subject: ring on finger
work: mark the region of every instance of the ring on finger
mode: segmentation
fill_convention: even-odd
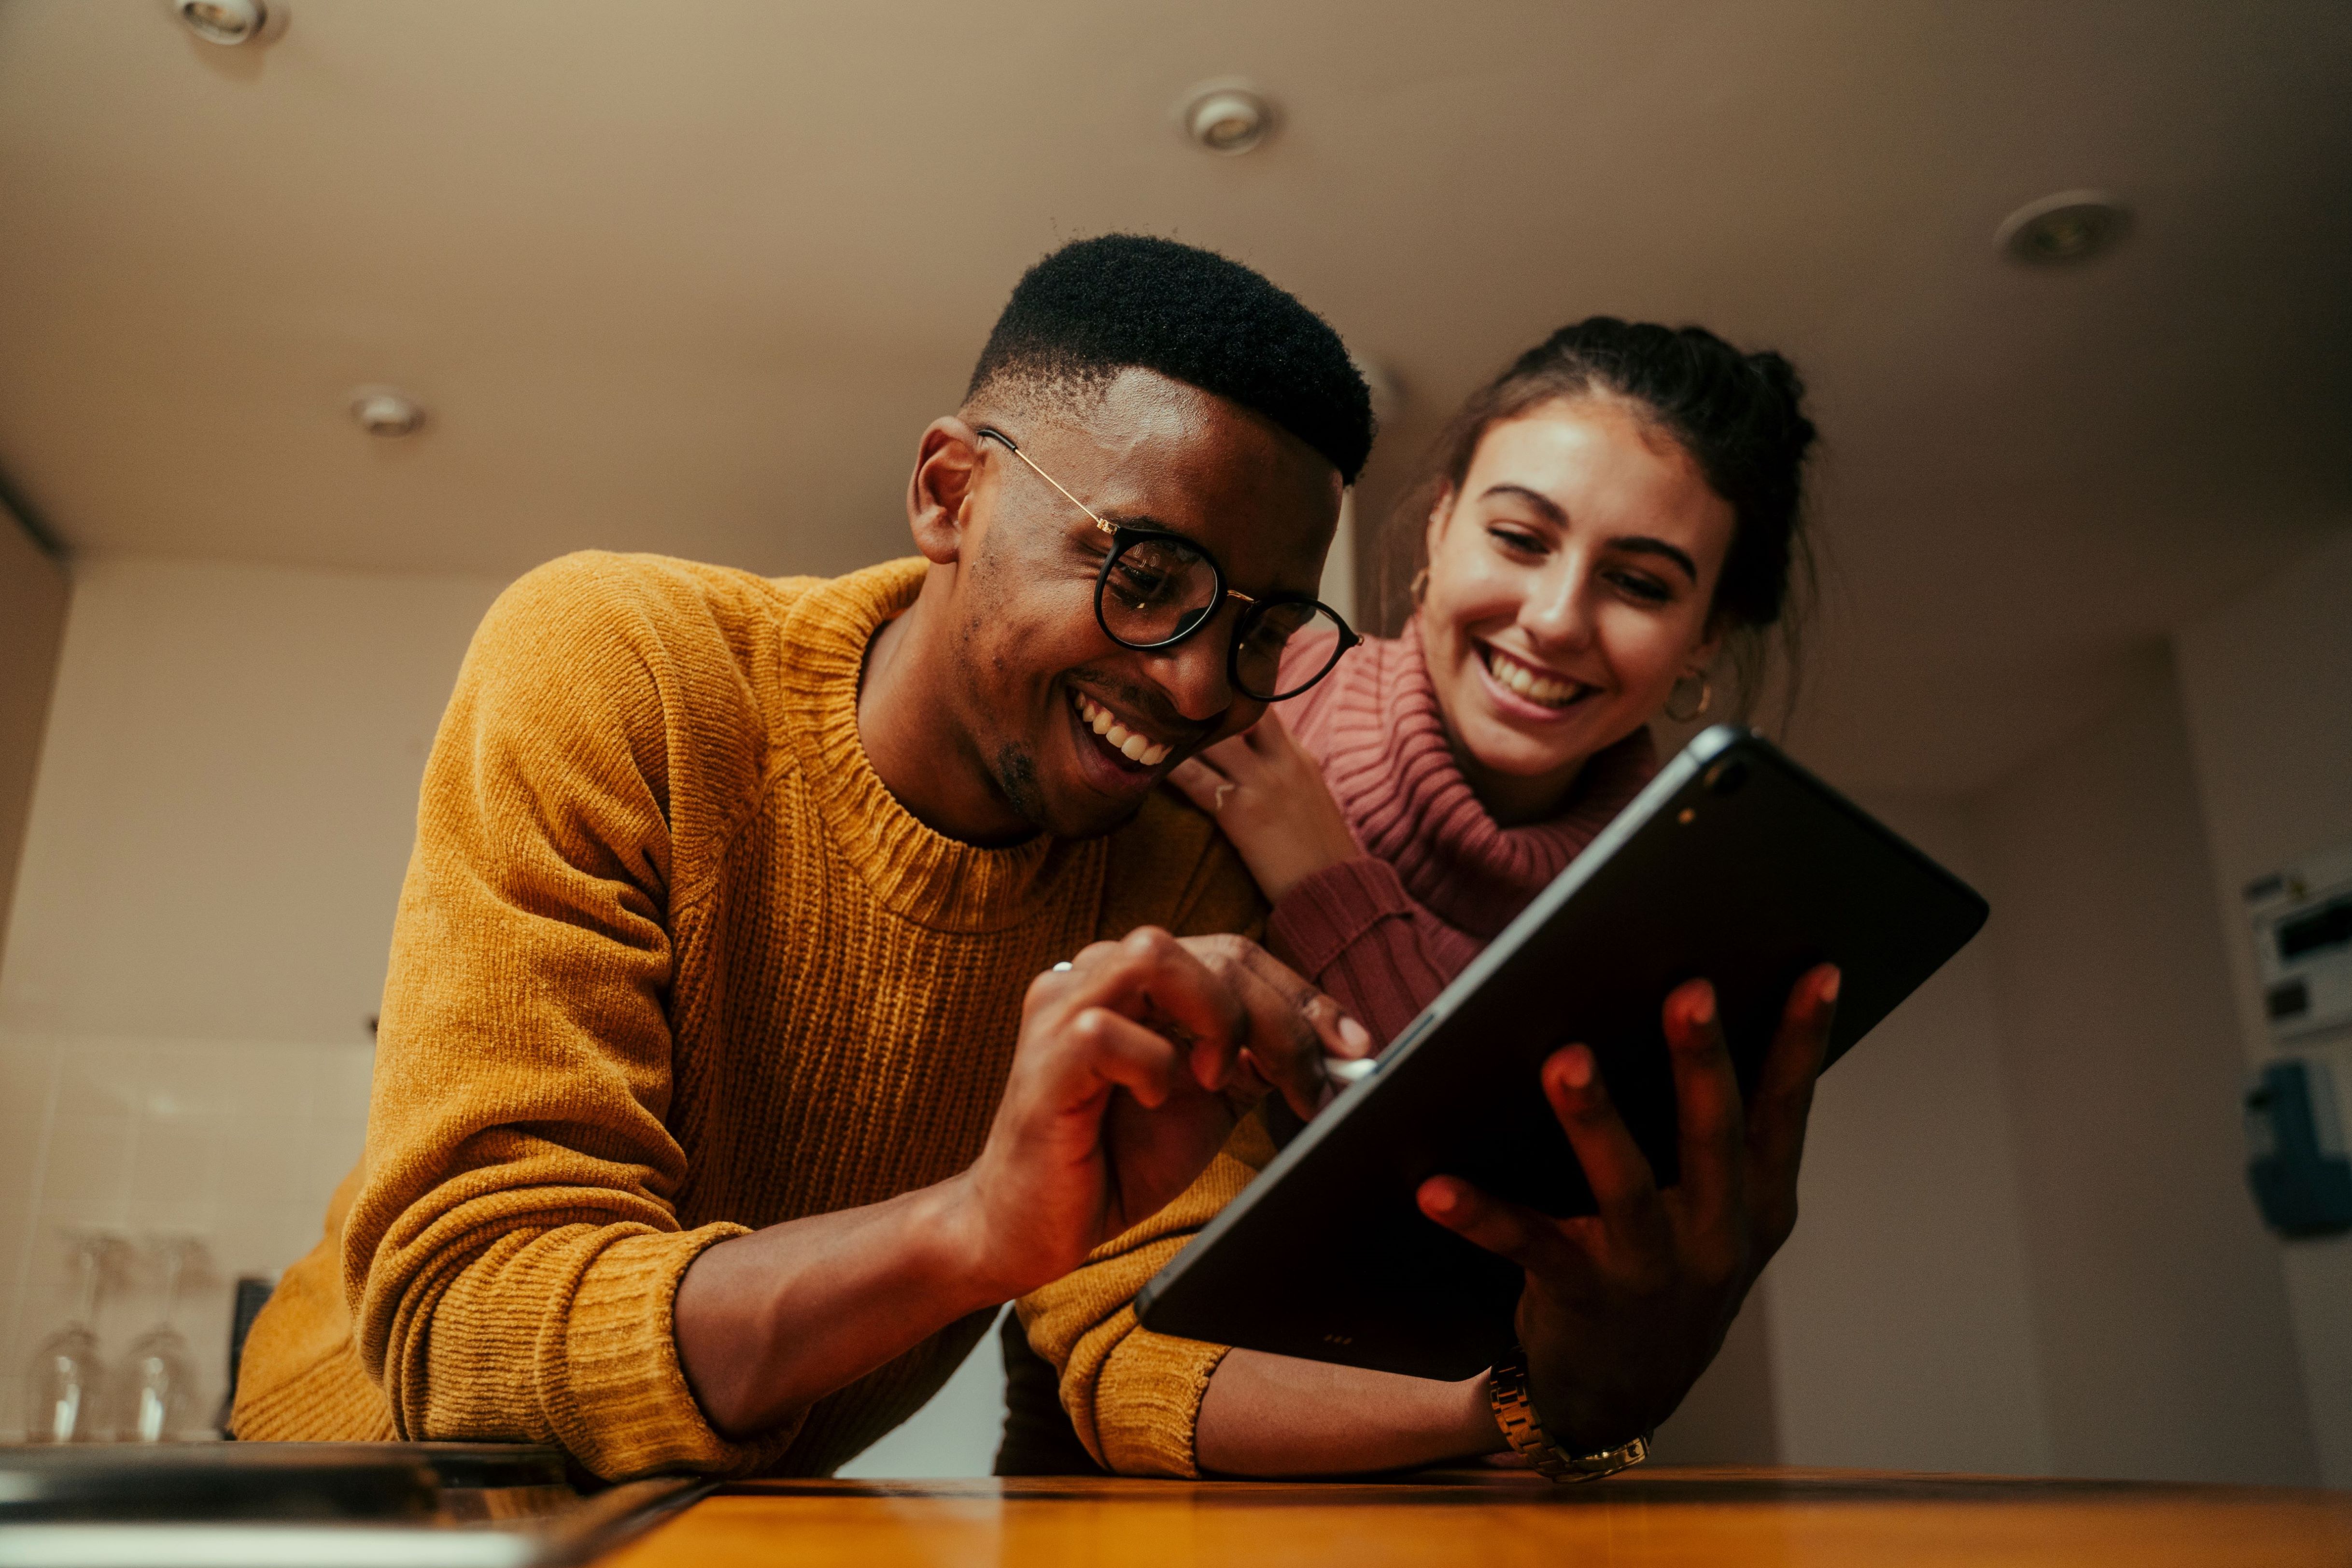
[[[1221,813],[1226,798],[1236,786],[1229,782],[1219,785],[1214,794],[1212,808],[1213,814]]]

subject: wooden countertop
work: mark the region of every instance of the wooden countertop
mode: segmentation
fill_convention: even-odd
[[[2352,1564],[2352,1493],[1829,1470],[1643,1468],[1597,1484],[1557,1488],[1523,1473],[1444,1471],[1402,1482],[1249,1483],[1073,1479],[929,1481],[772,1481],[730,1485],[612,1555],[600,1568],[867,1568],[889,1564],[1120,1565],[1388,1568],[1388,1564],[1670,1565],[1772,1564],[1774,1568],[1879,1568],[1919,1564],[2227,1564],[2233,1568]]]

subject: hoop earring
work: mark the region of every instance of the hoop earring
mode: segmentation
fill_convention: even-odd
[[[1418,570],[1409,584],[1409,595],[1415,605],[1419,606],[1424,603],[1429,578],[1428,567],[1424,566]]]
[[[1677,723],[1688,723],[1706,714],[1712,704],[1711,679],[1699,672],[1700,692],[1696,704],[1687,711],[1676,711],[1674,700],[1683,689],[1684,683],[1691,678],[1687,675],[1678,679],[1664,706],[1664,711],[1668,718]]]

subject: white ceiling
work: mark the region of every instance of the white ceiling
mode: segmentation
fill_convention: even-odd
[[[1360,1],[790,5],[766,0],[294,0],[286,37],[263,49],[222,49],[191,38],[158,0],[0,3],[0,466],[74,548],[500,574],[581,545],[661,550],[772,571],[835,571],[907,548],[900,495],[916,434],[956,402],[971,359],[1019,269],[1061,239],[1124,226],[1175,235],[1249,259],[1324,312],[1405,395],[1363,498],[1379,513],[1451,401],[1542,331],[1595,310],[1689,321],[1791,353],[1811,379],[1829,446],[1820,490],[1832,595],[1800,748],[1851,784],[1948,793],[1977,787],[2096,713],[2166,630],[2352,519],[2352,6],[2318,3],[1498,0],[1447,6]],[[1990,232],[2011,206],[2074,185],[2123,193],[2138,219],[2124,250],[2079,272],[2028,272],[1993,255]],[[1259,153],[1220,160],[1183,144],[1169,116],[1189,83],[1237,72],[1265,87],[1286,122]],[[435,422],[407,442],[371,440],[345,416],[348,388],[383,381],[411,390]]]

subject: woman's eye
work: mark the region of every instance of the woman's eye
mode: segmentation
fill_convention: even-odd
[[[1542,554],[1544,547],[1542,540],[1534,534],[1519,529],[1502,527],[1490,527],[1489,531],[1491,537],[1507,549],[1518,554]]]
[[[1671,589],[1654,579],[1634,574],[1618,574],[1612,579],[1621,589],[1639,601],[1648,604],[1664,604],[1673,597]]]

